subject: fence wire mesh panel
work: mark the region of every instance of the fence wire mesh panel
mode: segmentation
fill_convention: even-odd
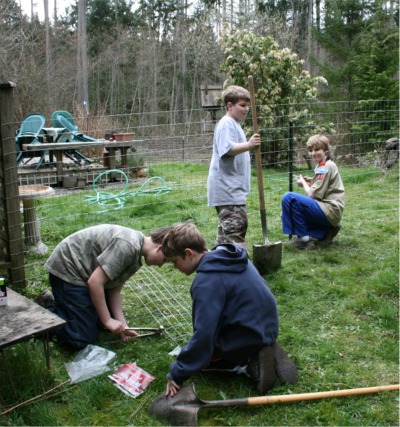
[[[129,323],[140,326],[153,327],[163,326],[166,337],[175,345],[181,345],[186,342],[192,333],[191,312],[191,304],[188,285],[182,284],[172,286],[168,281],[165,275],[163,275],[154,268],[144,266],[126,283],[124,292],[126,296],[129,292],[129,302],[124,305],[125,309],[129,314]],[[143,325],[143,318],[148,323],[148,316],[153,319],[153,323]]]

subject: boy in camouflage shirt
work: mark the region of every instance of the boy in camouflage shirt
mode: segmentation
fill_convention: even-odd
[[[54,297],[54,303],[48,309],[68,322],[65,326],[55,331],[59,341],[78,349],[84,348],[88,344],[93,344],[97,339],[99,323],[109,331],[120,336],[121,340],[125,342],[138,334],[125,331],[127,324],[122,310],[121,289],[124,284],[142,265],[142,255],[147,265],[156,265],[161,267],[165,261],[161,248],[162,241],[169,227],[162,228],[152,231],[148,237],[141,232],[117,225],[103,224],[81,230],[71,235],[58,244],[45,265],[49,273],[49,278]]]

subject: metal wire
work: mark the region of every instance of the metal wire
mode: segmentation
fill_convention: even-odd
[[[191,312],[191,300],[188,288],[186,284],[173,286],[166,281],[165,275],[161,275],[154,267],[143,266],[123,287],[130,290],[132,298],[139,300],[132,303],[136,306],[139,302],[154,320],[155,325],[162,325],[165,330],[165,334],[170,341],[176,345],[186,344],[192,333]],[[135,307],[132,307],[131,313],[135,313]],[[133,320],[129,318],[129,323]]]

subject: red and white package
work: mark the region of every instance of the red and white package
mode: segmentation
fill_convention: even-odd
[[[148,386],[155,378],[134,363],[127,363],[129,364],[122,365],[111,375],[108,376],[111,380],[115,382],[117,387],[126,394],[130,396],[135,398],[142,394]]]

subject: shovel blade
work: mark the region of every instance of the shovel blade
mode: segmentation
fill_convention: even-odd
[[[257,245],[253,245],[253,263],[261,275],[278,270],[281,266],[282,256],[282,242],[278,242],[273,244]]]
[[[168,421],[173,426],[197,426],[198,420],[197,414],[199,409],[206,404],[197,396],[197,395],[192,384],[180,388],[182,389],[173,397],[167,396],[166,398],[165,393],[160,394],[152,403],[149,409],[149,415],[153,416],[158,419]]]

